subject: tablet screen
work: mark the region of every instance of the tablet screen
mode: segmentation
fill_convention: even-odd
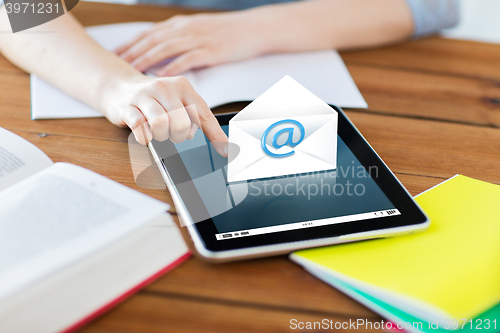
[[[232,183],[227,182],[228,159],[221,156],[214,150],[202,132],[199,129],[194,138],[175,145],[177,160],[181,160],[184,168],[167,168],[176,187],[195,223],[211,219],[216,229],[213,237],[220,242],[231,239],[337,224],[366,220],[377,220],[400,214],[400,212],[379,187],[374,179],[379,176],[378,166],[364,167],[339,136],[337,143],[337,168],[333,170],[282,176],[278,177]],[[228,135],[228,125],[223,125],[223,129]]]

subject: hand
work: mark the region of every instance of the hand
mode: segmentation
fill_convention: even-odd
[[[121,81],[109,87],[109,93],[104,92],[105,99],[104,114],[113,124],[120,126],[128,126],[133,132],[137,141],[142,144],[147,144],[154,138],[160,142],[169,138],[176,143],[193,138],[198,128],[201,128],[216,150],[223,156],[227,156],[227,137],[219,125],[217,120],[205,102],[195,91],[189,82],[183,77],[159,78],[153,78],[140,74],[131,79]]]
[[[157,72],[157,76],[172,76],[180,74],[191,69],[214,65],[241,60],[259,55],[264,51],[263,42],[266,31],[262,32],[263,27],[258,24],[256,16],[246,11],[217,14],[199,14],[187,16],[177,16],[156,24],[133,40],[119,48],[115,51],[119,56],[131,64],[140,71],[144,71],[166,59],[177,57]]]

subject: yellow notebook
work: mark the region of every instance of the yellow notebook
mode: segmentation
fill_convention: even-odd
[[[358,290],[425,321],[439,321],[440,324],[447,319],[471,319],[500,303],[500,186],[458,175],[419,195],[416,200],[431,219],[431,226],[426,232],[405,236],[367,241],[299,251],[291,254],[291,259],[311,271],[317,271]]]

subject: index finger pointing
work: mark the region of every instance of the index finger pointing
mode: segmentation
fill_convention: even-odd
[[[202,131],[203,131],[214,147],[219,154],[224,157],[228,157],[228,138],[225,133],[220,126],[216,118],[212,112],[204,102],[203,105],[198,104],[198,112]]]
[[[196,92],[189,82],[185,77],[178,77],[180,83],[179,86],[184,92],[182,100],[183,104],[189,106],[194,105],[199,121],[199,126],[212,144],[215,149],[221,156],[226,157],[228,156],[228,138],[220,126],[216,118],[204,100]],[[194,123],[198,123],[196,117],[191,117]],[[191,112],[192,108],[188,108],[188,112]]]

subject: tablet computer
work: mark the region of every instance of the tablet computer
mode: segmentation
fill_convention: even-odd
[[[169,140],[161,142],[153,141],[149,147],[173,199],[181,224],[187,228],[199,255],[212,261],[226,261],[287,253],[294,250],[359,240],[400,235],[426,229],[431,222],[403,186],[351,122],[340,108],[331,106],[338,114],[337,169],[331,170],[228,183],[227,179],[228,159],[221,156],[215,151],[200,129],[193,139],[176,144]],[[227,135],[229,121],[236,113],[215,115]]]

